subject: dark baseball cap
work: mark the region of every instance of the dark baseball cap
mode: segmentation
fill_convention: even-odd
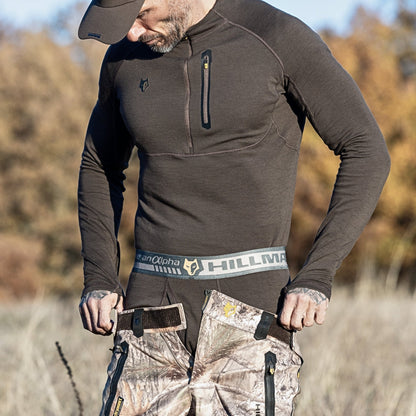
[[[80,39],[94,39],[107,44],[112,44],[116,43],[125,37],[133,24],[145,0],[93,0],[90,4],[79,26],[78,35]]]

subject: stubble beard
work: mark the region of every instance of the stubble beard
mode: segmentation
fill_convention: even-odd
[[[168,53],[180,42],[185,35],[188,28],[188,22],[190,10],[190,5],[188,1],[180,0],[170,0],[169,5],[170,14],[164,21],[166,34],[146,35],[140,37],[139,41],[144,42],[149,42],[156,39],[156,43],[149,45],[149,48],[153,51],[159,53]]]

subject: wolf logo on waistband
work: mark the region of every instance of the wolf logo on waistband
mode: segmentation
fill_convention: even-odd
[[[192,276],[197,276],[201,270],[202,267],[196,258],[192,261],[191,261],[186,258],[185,257],[183,267],[186,272],[187,272],[189,276],[194,277]]]
[[[184,279],[218,279],[238,276],[270,270],[281,270],[289,268],[287,267],[285,247],[270,247],[272,248],[259,249],[236,253],[216,256],[196,257],[195,256],[189,257],[149,252],[141,250],[137,250],[135,264],[132,272]]]

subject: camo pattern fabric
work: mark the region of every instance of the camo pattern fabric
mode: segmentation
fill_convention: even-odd
[[[144,415],[149,416],[278,416],[293,415],[293,400],[300,390],[298,376],[302,361],[297,343],[294,339],[291,346],[271,336],[260,340],[255,340],[254,335],[263,311],[245,304],[216,291],[210,291],[206,298],[195,357],[191,356],[181,342],[176,332],[145,332],[143,336],[137,339],[130,330],[117,331],[113,357],[108,369],[108,380],[104,392],[101,416],[115,415],[128,416]]]

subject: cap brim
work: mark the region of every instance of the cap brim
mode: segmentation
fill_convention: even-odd
[[[88,8],[80,24],[78,31],[78,35],[80,39],[94,39],[107,44],[113,44],[118,42],[125,37],[133,24],[145,0],[137,0],[115,7],[102,7],[95,5],[93,1]]]

